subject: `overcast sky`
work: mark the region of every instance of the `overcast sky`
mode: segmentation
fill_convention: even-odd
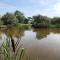
[[[15,10],[19,10],[23,12],[25,15],[26,16],[30,16],[38,14],[40,14],[52,17],[55,16],[60,16],[60,0],[0,0],[0,15],[2,15],[6,13],[7,12],[14,12]]]

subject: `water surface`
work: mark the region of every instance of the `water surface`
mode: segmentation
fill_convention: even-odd
[[[26,50],[31,59],[32,60],[60,60],[60,28],[56,28],[50,29],[47,28],[43,29],[45,28],[37,29],[32,28],[26,29],[21,29],[23,30],[19,29],[19,30],[14,28],[12,29],[7,29],[3,30],[5,29],[1,30],[0,31],[0,45],[1,45],[3,41],[4,41],[6,37],[10,37],[11,34],[15,39],[16,40],[17,39],[21,40],[20,43],[21,44],[23,44],[23,46]]]

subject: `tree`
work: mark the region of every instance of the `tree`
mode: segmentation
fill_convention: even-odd
[[[0,18],[0,25],[3,25],[3,22],[1,20],[1,16]]]
[[[25,17],[23,13],[17,10],[16,9],[15,13],[14,13],[19,22],[19,23],[23,23],[25,19]]]
[[[51,21],[52,24],[60,24],[60,17],[54,17]]]
[[[40,15],[36,16],[33,16],[33,20],[35,21],[32,22],[36,23],[40,23],[41,22],[40,19]]]
[[[34,19],[33,24],[33,26],[36,27],[48,27],[49,22],[49,18],[47,16],[37,15],[38,16],[33,16],[33,21]]]
[[[2,20],[4,25],[16,25],[18,21],[15,15],[11,13],[7,13],[3,16],[2,16],[1,20]]]
[[[0,19],[0,25],[3,25],[3,23]]]
[[[38,16],[33,16],[33,18],[34,22],[39,23],[48,23],[49,20],[47,16],[37,15]]]
[[[28,21],[30,21],[26,18],[25,17],[24,24],[28,24]]]

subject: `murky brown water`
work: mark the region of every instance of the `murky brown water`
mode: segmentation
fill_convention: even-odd
[[[4,29],[6,30],[2,29],[4,30],[0,29],[0,46],[4,40],[7,36],[9,37],[11,35],[15,37],[21,40],[20,43],[24,45],[23,46],[26,50],[27,51],[29,56],[30,56],[31,60],[60,60],[60,28],[56,28],[46,29],[40,28],[42,29],[35,29],[29,28],[31,29],[25,29],[21,30],[20,28],[20,30],[16,29],[7,29],[9,30]]]

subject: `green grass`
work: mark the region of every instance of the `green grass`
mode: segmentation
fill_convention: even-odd
[[[6,25],[0,25],[0,28],[12,27],[20,27],[31,26],[33,24],[21,24],[19,23],[14,26]]]
[[[21,23],[17,24],[17,26],[31,26],[33,24],[19,24]]]
[[[6,28],[8,26],[4,25],[0,25],[0,28]]]
[[[20,24],[20,23],[16,25],[17,28],[22,29],[28,29],[30,25],[31,28],[32,24]]]
[[[55,25],[50,24],[49,27],[50,28],[60,28],[60,24],[53,24]]]

